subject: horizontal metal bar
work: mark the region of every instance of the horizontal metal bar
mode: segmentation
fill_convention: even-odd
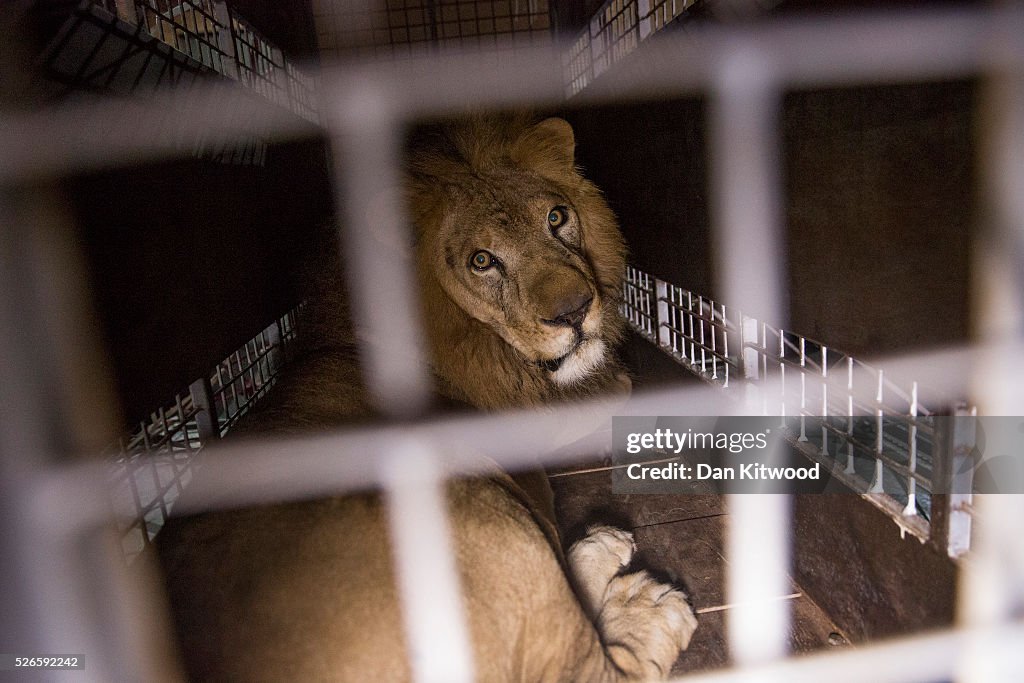
[[[951,680],[959,674],[978,669],[985,665],[979,654],[996,655],[1002,648],[1002,656],[1008,664],[1016,658],[1017,674],[1020,675],[1019,643],[1024,642],[1024,625],[1018,622],[997,628],[951,630],[917,637],[890,640],[864,647],[850,648],[826,654],[815,654],[754,666],[694,674],[672,680],[671,683],[782,683],[819,683],[824,680],[833,683],[904,683],[915,681]],[[998,680],[1018,680],[1010,677]]]
[[[608,432],[589,433],[616,415],[747,415],[759,413],[714,385],[686,383],[675,388],[636,393],[626,402],[613,398],[532,411],[512,411],[500,414],[437,418],[401,425],[357,428],[302,438],[218,444],[205,447],[201,474],[190,483],[188,496],[175,504],[179,513],[249,505],[378,488],[381,484],[375,459],[412,439],[438,447],[447,476],[483,473],[488,467],[481,454],[507,469],[571,463],[608,449]],[[109,510],[105,500],[109,470],[105,463],[93,462],[44,470],[34,483],[39,515],[51,515],[57,527],[94,525],[108,520]],[[883,359],[878,362],[895,374],[914,374],[952,395],[966,394],[975,360],[986,357],[986,346]],[[766,391],[779,391],[777,380],[767,380]],[[1024,355],[1024,345],[1016,345],[1016,352]]]
[[[980,8],[860,14],[837,17],[793,19],[749,26],[709,26],[676,35],[662,35],[603,76],[572,101],[582,104],[687,94],[707,88],[717,75],[724,58],[741,50],[764,62],[778,86],[794,88],[959,77],[1024,61],[1020,41],[997,41],[993,38],[1024,24],[1024,8],[989,9]],[[180,136],[201,132],[207,144],[238,142],[247,138],[255,127],[275,139],[314,133],[318,127],[232,84],[199,83],[184,91],[165,92],[142,99],[82,103],[35,113],[7,113],[0,117],[0,149],[4,150],[0,181],[71,172],[192,153],[193,145],[179,143]],[[560,43],[551,46],[440,55],[394,63],[375,63],[324,67],[320,89],[331,108],[361,106],[351,94],[364,91],[370,83],[379,94],[378,103],[399,118],[442,115],[484,107],[542,106],[563,104],[562,55],[572,46]],[[110,120],[132,121],[133,127],[109,127]],[[173,134],[169,134],[167,111],[175,111]]]
[[[282,139],[318,133],[319,128],[232,82],[212,82],[203,81],[185,89],[164,91],[145,97],[115,98],[61,106],[37,112],[0,114],[0,183],[81,172],[169,158],[190,157],[199,142],[212,148],[227,144],[247,142],[256,132]],[[111,121],[128,122],[122,126],[110,126]]]

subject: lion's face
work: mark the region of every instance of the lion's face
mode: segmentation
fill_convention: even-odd
[[[549,120],[513,131],[472,127],[442,152],[419,159],[419,177],[413,202],[420,238],[418,247],[421,275],[428,300],[426,325],[432,332],[435,359],[440,355],[446,380],[467,394],[467,385],[492,383],[525,398],[544,390],[538,383],[568,389],[601,374],[620,324],[615,310],[618,282],[624,267],[624,248],[614,217],[595,188],[578,174],[574,166],[574,141],[571,128],[558,118]],[[492,394],[477,403],[492,403]],[[495,348],[498,338],[506,351]]]
[[[557,384],[577,382],[600,366],[604,359],[602,293],[584,253],[582,218],[569,193],[550,181],[519,169],[498,167],[486,173],[468,174],[449,187],[447,200],[459,209],[447,212],[432,249],[434,273],[449,297],[467,314],[490,327],[529,362],[546,370]]]

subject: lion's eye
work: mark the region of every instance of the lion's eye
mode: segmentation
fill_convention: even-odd
[[[550,228],[555,229],[559,228],[565,224],[568,220],[568,213],[566,207],[558,206],[551,209],[548,214],[547,219]]]
[[[479,250],[473,254],[470,260],[471,266],[478,271],[484,271],[492,267],[495,263],[495,259],[491,253],[485,250]]]

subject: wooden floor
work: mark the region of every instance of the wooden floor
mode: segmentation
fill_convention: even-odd
[[[672,670],[673,675],[725,667],[729,662],[725,634],[724,588],[726,561],[723,550],[723,532],[727,516],[722,497],[715,495],[681,495],[615,494],[611,493],[611,475],[604,462],[559,470],[550,474],[560,529],[566,547],[584,534],[587,524],[602,523],[632,529],[638,548],[632,567],[647,569],[684,586],[698,615],[699,625],[688,650],[681,655]],[[791,635],[791,650],[796,653],[845,646],[847,640],[827,615],[794,585],[792,592],[802,594],[793,600],[793,629]]]

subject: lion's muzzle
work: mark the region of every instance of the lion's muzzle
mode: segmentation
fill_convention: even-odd
[[[594,299],[594,293],[585,276],[575,268],[558,268],[539,274],[531,293],[534,299],[537,313],[543,323],[558,327],[580,328],[589,312]]]
[[[579,292],[561,301],[554,312],[553,316],[549,318],[542,318],[543,322],[551,325],[564,326],[575,328],[581,327],[593,301],[593,297],[589,290],[585,292]]]

